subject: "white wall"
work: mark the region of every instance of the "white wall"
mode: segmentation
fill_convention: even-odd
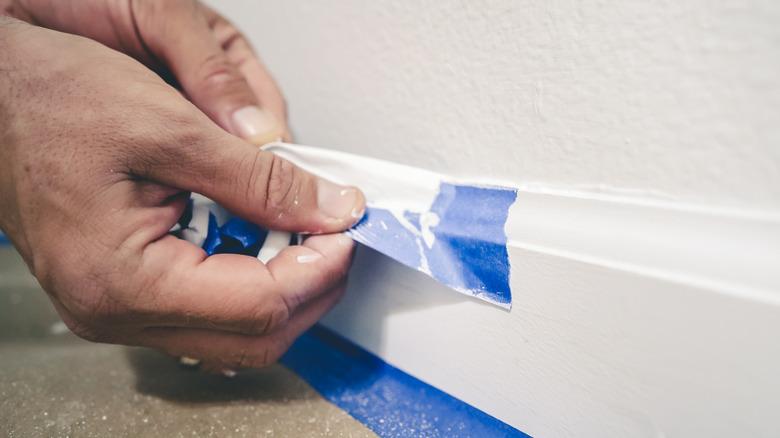
[[[286,92],[297,140],[305,144],[325,145],[461,175],[492,175],[513,181],[540,181],[548,184],[635,191],[642,196],[656,196],[692,202],[780,210],[780,15],[780,4],[774,0],[698,0],[653,2],[633,1],[406,1],[232,1],[217,4],[248,34]]]
[[[514,309],[507,313],[455,295],[423,277],[365,250],[358,256],[346,299],[326,323],[401,368],[535,436],[780,436],[775,414],[780,385],[780,273],[780,153],[780,4],[774,0],[651,2],[585,0],[581,2],[468,1],[382,2],[238,1],[213,3],[249,35],[288,97],[296,140],[433,169],[454,176],[499,179],[525,188],[509,231]]]

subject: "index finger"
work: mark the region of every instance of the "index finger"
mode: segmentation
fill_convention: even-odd
[[[283,141],[291,141],[287,122],[286,105],[281,91],[270,73],[260,59],[243,33],[229,21],[207,6],[200,6],[216,40],[221,46],[229,60],[236,66],[247,82],[263,107],[267,109],[280,121],[285,125],[285,131],[283,137]]]

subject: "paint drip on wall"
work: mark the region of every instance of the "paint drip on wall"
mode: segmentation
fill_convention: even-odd
[[[366,194],[367,206],[365,217],[345,233],[356,241],[427,275],[458,292],[507,308],[511,308],[510,269],[505,228],[509,210],[517,196],[517,189],[451,181],[440,175],[426,170],[370,158],[307,146],[273,143],[263,148],[312,173],[340,184],[359,186]],[[194,194],[188,207],[178,224],[172,232],[201,247],[210,255],[220,253],[236,253],[257,257],[265,263],[284,247],[297,241],[297,237],[283,232],[269,231],[232,215],[210,200]]]

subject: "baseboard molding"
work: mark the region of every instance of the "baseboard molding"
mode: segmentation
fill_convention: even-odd
[[[579,192],[523,189],[510,214],[507,230],[510,246],[536,252],[668,280],[780,305],[780,216],[754,212],[746,213],[737,211],[684,205],[667,202],[652,202],[624,197],[600,196]]]
[[[749,433],[753,436],[778,436],[780,429],[774,421],[774,399],[780,391],[780,344],[775,340],[780,332],[780,221],[771,215],[749,214],[638,200],[522,189],[507,225],[512,273],[513,307],[510,313],[454,293],[431,280],[367,249],[359,249],[346,297],[324,321],[327,326],[391,364],[533,436],[721,436]]]

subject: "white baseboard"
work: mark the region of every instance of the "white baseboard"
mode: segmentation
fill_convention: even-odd
[[[752,298],[780,305],[780,215],[689,207],[670,203],[636,201],[632,199],[538,190],[534,191],[525,190],[520,193],[510,215],[507,232],[510,246],[658,278]]]
[[[780,220],[770,215],[747,214],[536,190],[520,193],[507,226],[512,267],[513,308],[510,313],[447,290],[434,281],[370,251],[359,251],[345,299],[326,319],[327,325],[394,365],[534,436],[780,436],[780,427],[774,419],[780,379]]]

